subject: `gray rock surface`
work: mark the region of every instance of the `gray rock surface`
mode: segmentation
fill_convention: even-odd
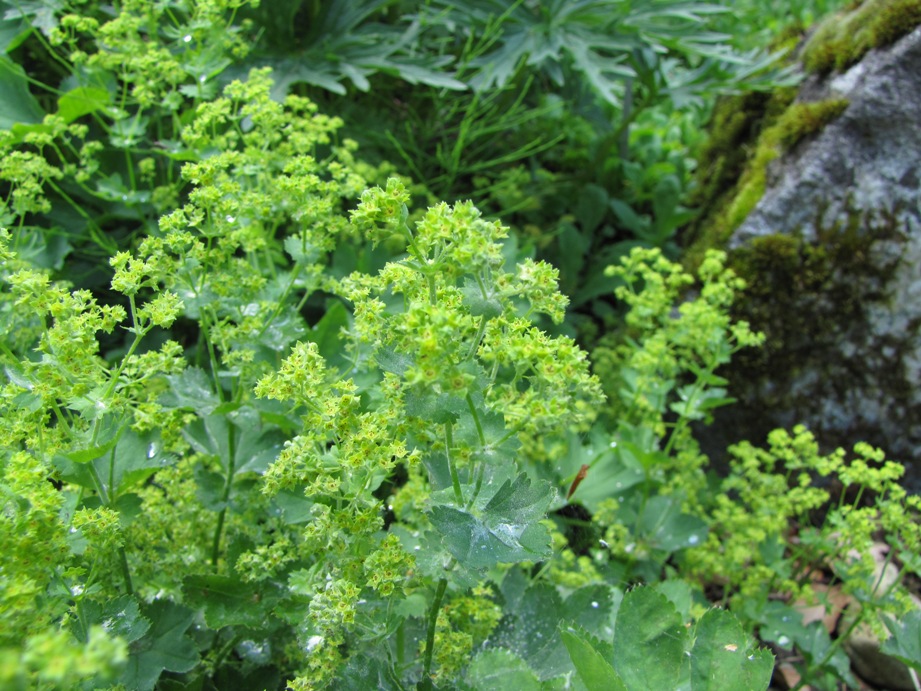
[[[795,297],[795,308],[832,318],[820,337],[810,336],[811,343],[793,344],[796,368],[744,384],[736,394],[756,414],[763,429],[805,422],[827,446],[851,446],[860,438],[887,449],[891,458],[914,464],[916,482],[921,475],[921,202],[921,31],[921,26],[889,47],[872,51],[845,73],[808,79],[802,86],[797,101],[845,98],[850,102],[843,114],[813,137],[803,141],[769,166],[767,192],[730,239],[729,248],[749,247],[755,238],[789,233],[816,247],[848,232],[848,242],[865,250],[846,268],[834,270],[827,290]],[[834,301],[843,291],[857,300],[858,307],[839,308]]]

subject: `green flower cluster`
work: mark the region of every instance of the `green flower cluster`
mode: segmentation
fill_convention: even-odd
[[[535,434],[564,427],[588,416],[601,395],[597,382],[589,374],[585,354],[566,337],[551,337],[533,325],[532,318],[541,312],[559,323],[567,301],[557,290],[557,271],[545,263],[526,260],[518,264],[514,273],[505,272],[501,241],[507,230],[497,223],[484,220],[469,202],[431,207],[412,229],[407,224],[407,193],[400,182],[392,179],[385,188],[366,192],[352,220],[360,227],[400,234],[407,244],[408,256],[400,262],[389,263],[377,276],[351,275],[340,282],[341,293],[355,305],[355,323],[350,332],[353,357],[374,356],[380,367],[401,376],[403,395],[440,396],[472,409],[476,407],[475,398],[483,397],[487,410],[501,413],[510,432]]]
[[[840,448],[827,455],[821,454],[813,435],[802,425],[790,432],[775,430],[768,436],[768,449],[760,449],[746,442],[731,447],[731,471],[714,497],[709,516],[711,531],[704,546],[687,553],[688,572],[704,580],[719,579],[725,586],[728,598],[757,599],[767,592],[785,593],[792,598],[812,598],[810,572],[817,565],[832,568],[848,592],[858,595],[864,605],[900,614],[906,603],[905,593],[891,584],[879,592],[879,571],[873,556],[875,542],[882,541],[891,547],[890,559],[897,558],[910,565],[921,546],[921,534],[916,519],[921,503],[918,496],[909,494],[897,483],[905,468],[885,458],[883,453],[862,442],[856,445],[851,458]],[[836,481],[838,501],[830,504],[829,479]],[[825,519],[814,526],[812,511],[825,508]]]

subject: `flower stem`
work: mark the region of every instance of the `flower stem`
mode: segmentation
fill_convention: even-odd
[[[463,495],[457,470],[451,458],[451,450],[453,446],[453,433],[451,423],[445,423],[445,452],[450,473],[456,501],[458,506],[463,506]]]
[[[447,578],[442,578],[439,582],[429,613],[425,653],[423,664],[423,680],[420,686],[424,689],[431,689],[432,685],[430,675],[431,665],[433,657],[437,618],[447,586]]]

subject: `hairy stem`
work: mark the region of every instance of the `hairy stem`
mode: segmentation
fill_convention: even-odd
[[[451,456],[451,450],[453,446],[453,432],[451,423],[445,423],[445,443],[446,449],[445,451],[453,486],[456,501],[458,506],[463,506],[464,502],[458,473]]]
[[[211,559],[213,567],[217,567],[220,555],[220,548],[227,510],[227,505],[232,486],[235,469],[235,438],[234,427],[232,423],[228,423],[228,457],[226,462],[227,472],[224,488],[222,494],[222,507],[219,514],[212,545],[212,554]]]
[[[430,675],[431,665],[433,657],[437,618],[447,586],[447,578],[442,578],[439,582],[429,613],[426,640],[425,654],[423,664],[423,680],[420,686],[424,689],[431,689],[432,685]]]

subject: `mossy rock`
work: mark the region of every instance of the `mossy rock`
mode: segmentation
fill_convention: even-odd
[[[691,205],[702,210],[697,220],[682,231],[686,266],[696,268],[708,248],[725,246],[732,235],[763,196],[771,162],[795,148],[798,143],[816,134],[843,113],[848,100],[832,93],[816,96],[816,85],[831,72],[851,66],[872,49],[888,46],[921,25],[921,0],[865,0],[852,3],[844,11],[833,14],[818,25],[793,53],[801,68],[812,76],[803,89],[784,87],[769,94],[753,93],[726,97],[718,103],[710,122],[710,136],[699,156],[696,193]]]
[[[822,46],[841,58],[808,76],[797,92],[783,90],[770,95],[723,103],[715,114],[713,140],[699,168],[703,176],[700,201],[705,205],[701,220],[685,234],[687,266],[692,269],[710,246],[729,249],[732,264],[751,286],[737,313],[767,334],[767,344],[760,353],[743,354],[725,376],[736,383],[733,393],[743,404],[717,424],[737,426],[738,438],[755,438],[771,427],[806,422],[827,446],[851,446],[859,437],[890,450],[898,459],[915,462],[921,479],[921,267],[921,73],[921,1],[879,3],[867,0],[819,26],[802,51],[804,61]],[[850,35],[854,41],[853,51],[835,43]],[[855,30],[855,17],[861,17],[862,31]],[[879,45],[901,36],[886,48]]]
[[[843,70],[858,62],[869,50],[889,45],[911,31],[921,23],[921,0],[868,0],[852,5],[850,9],[833,16],[821,24],[803,48],[802,61],[806,71],[824,73]]]

